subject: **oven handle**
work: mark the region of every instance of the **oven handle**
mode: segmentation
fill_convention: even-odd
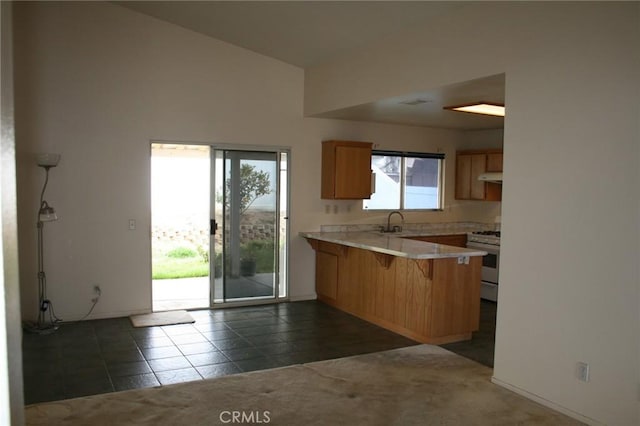
[[[490,254],[498,255],[500,251],[500,250],[499,246],[492,245],[488,244],[469,242],[468,242],[466,247],[472,249],[480,249],[489,253]]]

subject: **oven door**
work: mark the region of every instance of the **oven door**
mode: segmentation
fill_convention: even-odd
[[[485,251],[489,254],[482,257],[482,281],[491,283],[498,284],[499,266],[499,246],[489,244],[473,242],[467,242],[467,248],[478,249]]]

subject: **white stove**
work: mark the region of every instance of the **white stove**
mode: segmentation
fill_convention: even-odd
[[[467,248],[480,249],[489,253],[483,257],[481,285],[481,298],[492,301],[497,302],[498,292],[500,238],[500,231],[479,231],[467,235]]]

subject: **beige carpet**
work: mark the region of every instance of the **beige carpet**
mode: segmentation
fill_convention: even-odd
[[[148,314],[132,315],[129,317],[134,327],[144,327],[159,326],[181,324],[192,323],[196,322],[191,315],[185,310],[174,310],[176,311],[157,312]]]
[[[29,406],[26,410],[27,425],[172,425],[198,426],[242,423],[281,425],[574,425],[580,423],[490,383],[491,369],[435,346],[420,345],[412,347],[371,354],[222,377],[216,379],[108,394]],[[234,411],[238,421],[232,423]]]

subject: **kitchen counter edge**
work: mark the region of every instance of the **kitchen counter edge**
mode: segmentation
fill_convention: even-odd
[[[384,234],[377,232],[300,232],[299,235],[304,238],[318,240],[371,251],[395,256],[413,259],[427,259],[450,258],[480,256],[487,255],[486,251],[451,246],[408,239],[406,237]]]

